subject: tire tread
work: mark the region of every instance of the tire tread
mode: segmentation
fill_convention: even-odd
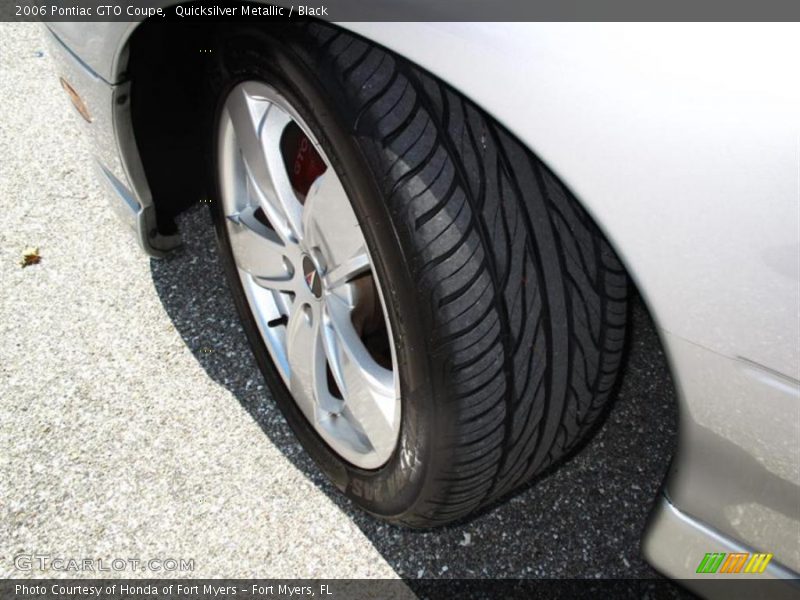
[[[597,422],[608,402],[621,361],[625,331],[627,281],[624,269],[597,227],[565,186],[538,159],[476,105],[409,62],[347,33],[332,34],[329,25],[315,24],[306,29],[317,49],[312,66],[329,65],[339,95],[345,98],[350,128],[365,150],[405,242],[412,247],[412,267],[419,277],[420,295],[426,299],[435,318],[429,339],[432,351],[442,359],[446,392],[440,401],[456,414],[451,435],[441,436],[440,451],[454,458],[436,471],[426,499],[395,520],[414,526],[430,526],[460,518],[500,498],[571,452]]]

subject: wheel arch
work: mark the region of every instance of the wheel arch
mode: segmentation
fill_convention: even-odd
[[[138,152],[143,162],[158,216],[159,230],[163,233],[175,233],[174,216],[204,199],[211,182],[194,167],[203,159],[196,129],[190,126],[198,108],[193,102],[203,87],[203,61],[213,58],[208,53],[217,26],[200,22],[184,23],[178,28],[160,19],[150,18],[122,32],[115,60],[111,61],[112,77],[131,80],[132,84],[131,118],[136,142],[136,148],[122,148],[122,152]],[[473,95],[460,84],[459,68],[452,73],[413,56],[412,60],[471,99],[516,136],[550,168],[557,177],[569,187],[612,245],[634,280],[637,274],[628,267],[625,247],[618,245],[614,231],[607,228],[603,210],[578,193],[568,169],[560,169],[549,160],[551,133],[534,143],[521,134],[516,122],[503,117],[490,101],[481,101],[480,94]],[[342,26],[405,57],[404,49],[410,49],[411,43],[393,44],[392,27],[400,24],[362,23]],[[180,173],[190,174],[193,184],[190,190],[175,190]],[[430,26],[446,31],[446,24],[416,23],[422,33]],[[481,38],[488,43],[493,36],[482,33]],[[564,125],[564,136],[568,134],[569,125]],[[182,129],[184,136],[172,135]]]

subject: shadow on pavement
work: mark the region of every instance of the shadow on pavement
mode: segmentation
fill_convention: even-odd
[[[640,540],[652,502],[665,475],[675,442],[678,406],[657,335],[639,299],[633,303],[629,361],[613,407],[594,438],[556,471],[466,523],[428,532],[413,531],[383,524],[357,509],[329,483],[298,444],[279,412],[273,405],[240,327],[217,257],[216,241],[207,208],[198,206],[179,219],[185,247],[176,257],[150,263],[154,286],[167,313],[194,356],[211,378],[228,389],[266,433],[265,443],[272,443],[355,523],[400,576],[408,579],[445,577],[475,578],[530,577],[563,578],[604,577],[645,578],[659,577],[640,556]]]

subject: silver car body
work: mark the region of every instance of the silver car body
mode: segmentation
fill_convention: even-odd
[[[680,402],[679,447],[642,544],[647,560],[671,578],[690,579],[705,552],[759,551],[776,555],[763,576],[794,578],[800,571],[800,83],[795,65],[800,52],[800,29],[794,25],[685,24],[369,23],[340,24],[420,64],[478,103],[533,150],[569,185],[615,247],[649,307],[667,353]],[[130,83],[125,78],[128,39],[138,23],[50,24],[62,74],[85,98],[96,119],[85,127],[97,142],[98,165],[124,219],[133,226],[145,251],[158,256],[176,243],[154,234],[152,200],[134,141],[127,99]]]

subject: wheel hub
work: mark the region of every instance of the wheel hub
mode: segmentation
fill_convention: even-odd
[[[307,256],[303,256],[302,260],[304,276],[306,283],[313,296],[319,300],[322,296],[322,279],[319,274],[317,269],[312,260]]]

